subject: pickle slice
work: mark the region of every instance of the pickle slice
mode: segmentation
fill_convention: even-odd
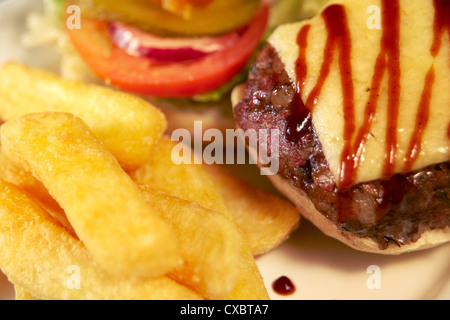
[[[240,27],[246,24],[256,12],[261,3],[261,0],[216,0],[207,5],[197,6],[191,6],[188,15],[182,15],[164,10],[160,1],[140,0],[75,0],[70,2],[80,6],[82,14],[92,18],[114,21],[120,21],[137,27],[145,31],[167,36],[202,36],[222,34]]]

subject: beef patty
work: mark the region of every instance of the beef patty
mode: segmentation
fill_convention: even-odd
[[[417,241],[425,230],[450,227],[450,162],[437,164],[418,171],[395,175],[388,179],[361,183],[343,191],[339,189],[326,161],[320,142],[310,119],[310,114],[304,115],[303,126],[297,131],[299,112],[308,112],[292,108],[297,98],[295,89],[276,51],[268,43],[261,51],[251,68],[244,98],[234,109],[235,120],[239,127],[245,130],[252,129],[278,129],[280,133],[279,150],[280,162],[279,173],[306,192],[318,211],[331,220],[341,229],[355,234],[360,237],[369,237],[375,239],[381,249],[387,248],[391,242],[399,246]]]

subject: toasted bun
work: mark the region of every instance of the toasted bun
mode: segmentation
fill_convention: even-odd
[[[392,243],[388,248],[383,250],[379,248],[378,244],[373,238],[362,238],[349,232],[341,230],[336,225],[317,210],[312,202],[304,191],[294,186],[289,180],[278,174],[279,175],[268,175],[268,176],[275,188],[295,205],[300,212],[302,216],[308,220],[326,235],[336,239],[348,246],[359,251],[388,255],[396,255],[435,247],[450,241],[450,228],[430,230],[424,232],[418,241],[400,247]],[[245,85],[240,85],[233,90],[232,97],[232,104],[234,108],[243,98],[245,89]],[[257,159],[257,150],[248,149],[249,153],[253,159]]]

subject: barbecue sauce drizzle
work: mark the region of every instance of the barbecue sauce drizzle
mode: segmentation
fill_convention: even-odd
[[[305,25],[300,31],[297,37],[297,43],[300,49],[299,52],[299,56],[296,63],[296,73],[297,81],[295,88],[296,93],[295,95],[291,114],[288,120],[286,134],[287,139],[291,141],[298,141],[305,133],[311,125],[311,112],[305,106],[301,98],[301,93],[304,87],[307,73],[306,55],[307,41],[308,34],[310,29],[310,25]]]
[[[304,103],[301,96],[307,74],[306,54],[308,35],[311,25],[302,26],[296,41],[299,47],[299,55],[296,65],[296,95],[291,116],[288,121],[287,130],[287,138],[292,141],[298,141],[306,127],[312,120],[312,112],[317,102],[324,84],[328,77],[335,53],[336,47],[338,51],[338,60],[343,93],[344,123],[344,147],[342,155],[338,196],[338,211],[341,221],[351,213],[346,209],[351,196],[351,187],[355,185],[357,170],[361,160],[363,150],[371,130],[372,123],[376,113],[381,84],[386,72],[388,77],[388,109],[385,153],[385,160],[383,166],[383,178],[388,179],[394,175],[396,164],[397,142],[397,131],[401,88],[400,79],[401,75],[400,64],[400,5],[399,0],[382,0],[382,28],[381,49],[376,61],[371,85],[369,98],[366,105],[363,123],[357,132],[354,144],[352,139],[356,130],[355,120],[354,93],[351,59],[352,44],[345,7],[341,5],[332,5],[323,10],[322,17],[325,22],[328,34],[324,52],[324,59],[317,82]],[[427,74],[416,120],[415,128],[404,165],[404,172],[410,171],[419,154],[423,133],[429,120],[429,112],[432,90],[435,79],[434,63]],[[438,54],[442,44],[442,40],[445,30],[450,30],[449,13],[449,0],[433,0],[435,9],[434,40],[430,51],[434,59]],[[450,123],[447,134],[450,140]]]
[[[430,114],[430,105],[433,87],[435,80],[435,68],[433,62],[425,78],[425,83],[420,102],[419,109],[416,119],[414,132],[411,138],[403,171],[408,173],[412,168],[420,153],[422,140],[424,131],[428,123]],[[446,30],[450,32],[450,1],[446,0],[434,0],[435,15],[434,28],[434,37],[430,52],[433,58],[436,58],[440,51],[442,46],[442,40]],[[449,132],[447,132],[447,136],[449,136]]]

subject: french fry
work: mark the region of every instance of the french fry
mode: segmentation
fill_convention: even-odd
[[[239,235],[234,222],[230,219],[216,212],[204,208],[195,203],[173,197],[146,187],[142,186],[142,190],[148,202],[164,220],[168,222],[177,233],[184,264],[167,275],[172,278],[199,293],[207,299],[221,299],[231,292],[235,285],[239,274],[238,266],[240,262]]]
[[[22,168],[17,166],[5,156],[3,152],[0,151],[0,179],[10,183],[18,187],[22,191],[31,197],[47,210],[51,215],[66,227],[71,234],[75,236],[75,232],[67,218],[64,211],[55,200],[51,197],[43,184]]]
[[[131,177],[139,184],[166,192],[170,195],[194,202],[198,203],[206,208],[216,211],[227,217],[232,218],[215,186],[208,175],[201,166],[185,164],[177,165],[171,161],[171,156],[172,150],[175,145],[170,139],[163,137],[153,151],[151,160],[144,166],[131,173]],[[268,293],[261,275],[250,249],[237,224],[236,227],[239,231],[240,255],[240,261],[237,267],[239,270],[239,276],[235,286],[231,292],[223,298],[226,300],[265,300],[269,299]]]
[[[288,202],[268,192],[254,188],[246,182],[237,178],[225,169],[216,165],[205,165],[204,169],[210,176],[217,188],[233,218],[239,226],[254,255],[261,255],[275,248],[288,238],[291,233],[298,227],[300,219],[300,214],[298,210]]]
[[[155,148],[151,160],[145,165],[130,174],[133,179],[139,183],[152,187],[177,197],[196,202],[203,206],[226,214],[230,214],[239,227],[253,254],[258,255],[268,252],[283,242],[298,225],[300,218],[299,211],[288,202],[265,191],[256,189],[244,181],[236,177],[225,169],[218,165],[190,165],[186,158],[184,164],[176,165],[170,160],[172,149],[176,144],[164,136]]]
[[[220,195],[217,191],[215,185],[201,165],[188,164],[193,162],[193,158],[187,155],[183,155],[185,161],[183,164],[177,165],[171,160],[172,150],[177,143],[171,141],[169,137],[163,136],[158,144],[154,149],[151,157],[148,162],[136,170],[129,173],[133,180],[139,184],[148,186],[152,188],[182,199],[198,203],[202,206],[223,213],[228,211]]]
[[[170,227],[146,202],[140,189],[122,169],[114,157],[106,148],[90,131],[83,121],[73,115],[61,113],[29,114],[9,121],[1,127],[2,151],[9,160],[29,171],[40,181],[64,210],[77,235],[97,262],[109,272],[137,276],[161,276],[181,264],[180,254],[176,234]]]
[[[40,300],[36,298],[35,298],[23,288],[17,285],[14,285],[15,295],[15,300],[24,300],[22,301],[29,300]]]
[[[36,203],[14,186],[0,180],[0,244],[0,267],[12,283],[26,291],[30,296],[44,300],[95,300],[99,299],[112,300],[178,300],[203,299],[199,295],[165,276],[154,278],[143,278],[111,274],[100,267],[93,259],[82,243],[73,237],[61,226],[54,222],[50,216]]]
[[[11,62],[4,65],[0,72],[0,119],[5,121],[31,113],[42,112],[60,112],[71,113],[82,119],[113,154],[127,171],[139,166],[149,159],[153,147],[167,127],[167,122],[163,113],[153,106],[140,98],[104,87],[82,83],[60,78],[50,73]]]

